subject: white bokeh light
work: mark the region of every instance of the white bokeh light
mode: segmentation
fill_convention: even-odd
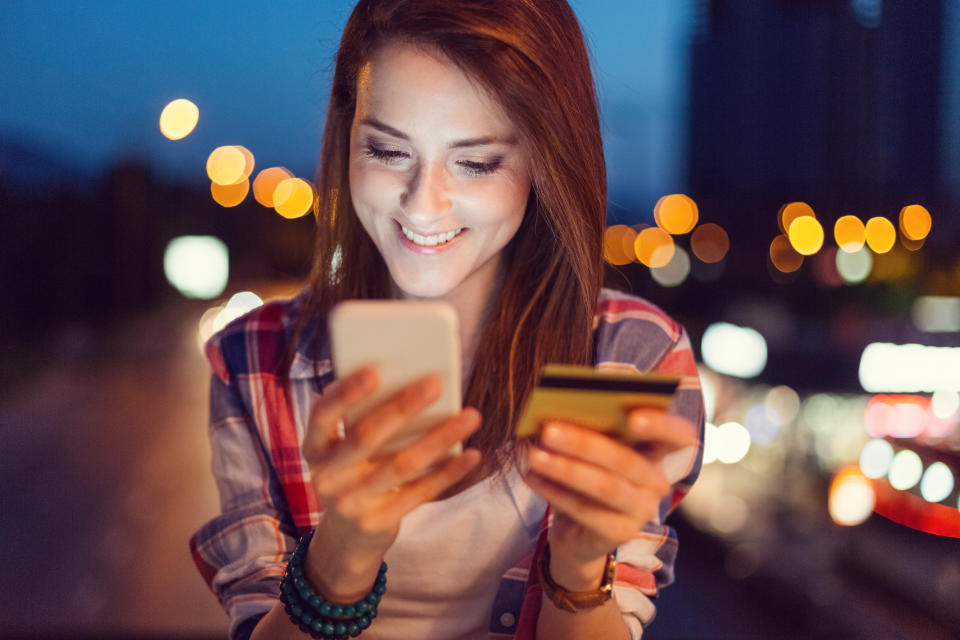
[[[955,483],[954,476],[950,468],[942,462],[937,461],[931,464],[923,474],[921,482],[921,494],[924,499],[930,502],[935,503],[940,502],[948,497],[952,491]]]
[[[747,327],[741,327],[723,322],[711,324],[704,333],[701,343],[701,350],[704,362],[715,371],[740,378],[751,378],[760,374],[766,365],[767,357],[767,344],[763,336],[757,330]]]
[[[890,465],[888,478],[890,483],[895,489],[902,490],[908,490],[915,486],[920,481],[923,470],[923,463],[915,452],[905,449],[898,452],[894,457]]]
[[[860,469],[864,476],[875,479],[881,478],[887,475],[889,471],[891,463],[894,457],[894,451],[892,445],[884,439],[876,438],[866,443],[860,455],[859,464]]]
[[[210,299],[219,296],[225,288],[229,277],[229,266],[228,249],[220,239],[213,236],[181,236],[171,240],[165,249],[163,262],[164,272],[168,282],[188,298]]]
[[[734,464],[742,460],[747,454],[750,448],[751,442],[750,434],[744,426],[736,422],[728,422],[717,427],[715,432],[716,446],[716,459],[727,464]]]
[[[838,251],[835,258],[836,266],[838,272],[846,284],[857,284],[864,281],[869,275],[872,269],[873,263],[872,252],[866,247],[862,247],[858,251],[850,253],[846,251]]]
[[[960,390],[960,347],[938,347],[915,344],[870,343],[862,352],[859,367],[859,380],[864,390],[873,393],[910,393]]]
[[[876,496],[873,487],[867,479],[857,474],[841,474],[835,481],[830,491],[828,504],[828,508],[831,518],[838,524],[846,526],[854,526],[862,523],[868,518],[874,509]]]
[[[661,267],[655,267],[650,269],[651,275],[655,281],[662,286],[667,287],[674,287],[683,283],[689,275],[691,267],[690,259],[688,254],[682,247],[676,246],[673,255],[668,263]]]
[[[938,418],[946,420],[954,416],[960,408],[960,393],[953,391],[937,391],[932,394],[931,401],[931,409],[934,415]]]
[[[262,299],[254,293],[249,291],[235,293],[219,312],[215,318],[213,324],[213,331],[216,332],[220,330],[233,320],[243,315],[249,311],[262,305],[263,303]]]

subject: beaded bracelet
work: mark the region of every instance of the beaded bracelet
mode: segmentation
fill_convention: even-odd
[[[366,596],[353,603],[344,605],[330,603],[322,598],[307,581],[303,569],[303,561],[314,532],[310,532],[301,538],[295,551],[285,570],[281,584],[280,598],[291,621],[316,640],[346,640],[351,637],[356,637],[369,626],[378,613],[377,607],[386,589],[386,563],[382,562],[373,588]]]

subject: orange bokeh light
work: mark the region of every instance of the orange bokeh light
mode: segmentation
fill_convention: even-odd
[[[289,219],[299,218],[311,211],[314,200],[314,190],[311,184],[300,178],[288,178],[278,184],[273,193],[274,209],[282,216]]]
[[[812,255],[818,252],[823,245],[824,237],[824,231],[822,225],[814,217],[808,216],[802,216],[792,220],[788,226],[788,239],[794,250],[801,255]]]
[[[884,217],[877,216],[868,220],[865,227],[866,237],[866,243],[874,253],[881,254],[889,252],[893,247],[896,241],[896,231],[892,223]]]
[[[241,182],[229,185],[221,185],[214,182],[211,183],[211,194],[214,200],[223,207],[233,207],[239,205],[246,197],[250,189],[250,184],[248,180],[244,180]]]
[[[714,223],[705,223],[695,229],[691,237],[691,248],[696,257],[705,263],[717,263],[725,258],[729,250],[729,236],[723,228]]]
[[[816,216],[811,206],[803,202],[793,202],[785,204],[781,207],[778,213],[778,224],[783,234],[788,235],[790,227],[794,220],[803,217],[811,217],[815,219]]]
[[[918,241],[925,239],[929,233],[932,225],[931,215],[927,209],[920,205],[914,204],[903,207],[900,212],[899,219],[899,225],[901,233],[909,240]]]
[[[837,245],[840,249],[848,253],[855,253],[862,248],[866,240],[865,224],[856,216],[852,215],[844,215],[835,222],[834,229],[834,238]]]
[[[273,199],[273,195],[276,188],[283,180],[289,179],[294,177],[290,171],[282,167],[270,167],[260,171],[253,183],[254,198],[264,207],[273,208],[276,204]]]
[[[688,233],[694,229],[699,218],[698,208],[695,202],[688,196],[684,194],[670,194],[660,198],[654,208],[654,217],[657,225],[671,235],[680,235]]]
[[[634,249],[637,259],[643,264],[651,268],[657,268],[662,267],[669,263],[675,252],[675,246],[672,237],[660,227],[649,227],[638,233],[634,242]]]
[[[781,234],[775,237],[770,245],[769,251],[769,255],[771,262],[776,269],[784,273],[791,273],[799,269],[803,262],[803,256],[795,251],[787,237]]]

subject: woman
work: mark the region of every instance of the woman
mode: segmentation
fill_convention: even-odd
[[[682,328],[644,300],[601,289],[605,172],[592,74],[578,21],[564,0],[360,0],[346,25],[337,58],[320,162],[316,263],[308,286],[292,301],[270,303],[230,325],[206,345],[213,368],[211,412],[213,464],[224,511],[190,541],[195,562],[231,617],[231,637],[283,638],[363,636],[369,638],[637,638],[655,611],[649,597],[671,580],[676,537],[661,521],[691,485],[698,470],[702,404],[689,344]],[[437,378],[420,379],[354,423],[342,424],[345,411],[377,387],[375,369],[333,382],[325,319],[333,303],[350,298],[441,299],[459,313],[468,407],[398,453],[382,454],[381,445],[439,395]],[[598,433],[559,421],[545,426],[537,444],[515,445],[511,429],[542,365],[552,362],[677,373],[684,377],[671,411],[632,410],[628,425],[645,444],[634,449]],[[463,440],[464,453],[445,460],[444,453]],[[389,588],[381,588],[384,559],[389,567]]]

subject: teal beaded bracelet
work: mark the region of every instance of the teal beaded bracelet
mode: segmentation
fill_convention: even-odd
[[[369,626],[378,613],[377,607],[386,589],[386,562],[381,564],[373,589],[365,596],[356,602],[345,605],[330,603],[317,593],[305,578],[303,567],[304,556],[314,533],[310,532],[301,538],[291,559],[288,563],[281,582],[280,598],[289,617],[301,630],[317,640],[346,640],[351,637],[356,637]]]

